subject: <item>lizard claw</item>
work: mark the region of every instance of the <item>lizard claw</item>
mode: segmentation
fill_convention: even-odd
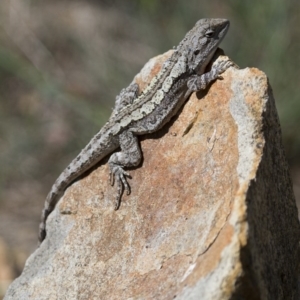
[[[111,164],[110,169],[110,181],[111,185],[114,185],[114,179],[116,179],[117,187],[117,193],[115,206],[115,210],[117,210],[119,208],[121,199],[124,189],[125,189],[127,195],[131,194],[130,193],[130,187],[127,181],[126,177],[130,177],[129,173],[124,170],[121,166],[115,164]]]
[[[219,79],[223,79],[223,78],[220,74],[224,72],[230,67],[234,67],[235,65],[231,60],[228,60],[219,62],[213,64],[212,69],[216,72],[218,80]]]
[[[110,168],[109,176],[110,178],[110,183],[112,187],[114,184],[114,177],[115,177],[113,172]]]

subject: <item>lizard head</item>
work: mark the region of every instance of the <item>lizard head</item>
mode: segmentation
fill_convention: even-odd
[[[200,19],[196,24],[192,30],[187,33],[184,39],[180,44],[178,49],[180,52],[180,47],[187,56],[187,64],[191,72],[203,73],[206,66],[209,62],[214,54],[218,46],[226,34],[229,27],[229,21],[225,19]]]

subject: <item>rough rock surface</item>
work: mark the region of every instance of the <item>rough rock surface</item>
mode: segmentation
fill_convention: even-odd
[[[178,116],[159,132],[143,137],[141,141],[144,158],[141,167],[130,171],[131,196],[124,196],[119,211],[113,211],[115,188],[109,185],[108,176],[109,170],[105,161],[68,189],[47,221],[47,238],[37,250],[29,257],[22,275],[11,284],[5,299],[157,299],[297,299],[297,274],[299,263],[299,226],[291,182],[281,142],[281,134],[273,96],[266,75],[257,69],[229,69],[223,75],[223,80],[216,81],[207,91],[192,95]],[[135,79],[142,88],[159,69],[162,62],[171,52],[150,61]]]

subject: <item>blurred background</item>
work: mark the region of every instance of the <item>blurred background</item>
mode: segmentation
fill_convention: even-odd
[[[221,47],[241,68],[256,67],[262,70],[268,75],[274,93],[282,127],[284,143],[291,170],[296,198],[300,202],[300,6],[299,0],[231,0],[225,1],[165,0],[1,0],[0,5],[0,299],[11,280],[20,274],[27,258],[37,245],[37,231],[44,200],[54,181],[67,164],[73,159],[105,122],[110,115],[116,95],[131,82],[134,76],[150,58],[166,51],[178,43],[199,18],[221,17],[231,20],[231,27]]]

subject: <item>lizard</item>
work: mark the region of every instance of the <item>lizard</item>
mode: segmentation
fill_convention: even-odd
[[[107,122],[72,162],[68,165],[55,182],[47,196],[41,218],[39,230],[39,240],[40,244],[46,237],[46,220],[65,191],[76,179],[94,166],[107,156],[110,155],[108,162],[110,173],[110,182],[112,186],[116,180],[117,190],[115,201],[115,210],[119,209],[121,198],[124,191],[130,195],[130,187],[126,178],[131,176],[123,169],[129,167],[136,167],[141,163],[142,153],[138,140],[138,136],[148,134],[159,130],[176,115],[185,102],[192,93],[206,88],[211,82],[221,78],[221,74],[231,65],[230,61],[213,64],[210,70],[206,72],[207,67],[228,30],[229,26],[229,21],[225,19],[200,19],[174,50],[170,57],[163,63],[160,71],[153,78],[143,91],[139,92],[139,87],[134,81],[117,96],[112,114]],[[116,152],[117,148],[121,150]]]

